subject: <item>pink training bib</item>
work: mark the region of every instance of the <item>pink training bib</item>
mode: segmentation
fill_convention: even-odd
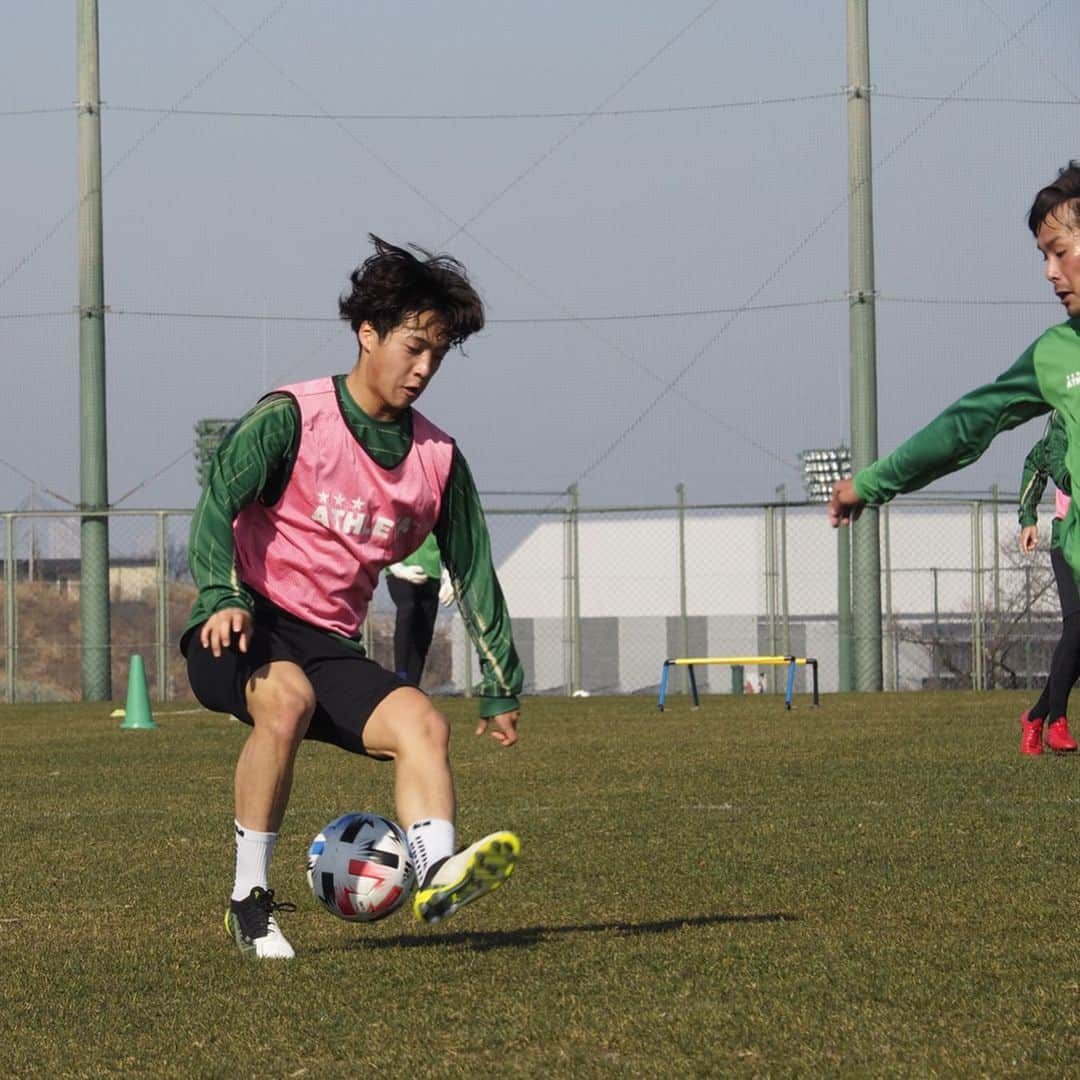
[[[238,514],[233,527],[240,580],[286,611],[316,626],[351,637],[359,631],[382,569],[414,551],[436,523],[453,456],[453,440],[413,409],[413,443],[405,458],[393,469],[382,468],[367,454],[346,422],[331,377],[282,387],[299,403],[301,432],[297,458],[283,495],[273,507],[253,502]]]
[[[1069,496],[1063,493],[1060,489],[1056,489],[1055,508],[1055,517],[1062,520],[1067,516],[1071,500]]]

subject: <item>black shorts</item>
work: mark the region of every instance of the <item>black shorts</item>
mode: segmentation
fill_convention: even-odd
[[[1075,578],[1066,560],[1062,548],[1051,548],[1051,562],[1056,581],[1063,619],[1080,612],[1080,595]]]
[[[317,705],[305,738],[330,743],[354,753],[367,754],[361,734],[370,715],[386,696],[403,686],[400,679],[367,657],[359,646],[306,623],[260,597],[255,601],[254,630],[246,653],[239,652],[235,635],[229,648],[216,658],[200,641],[201,624],[186,631],[179,646],[186,657],[190,684],[198,701],[211,711],[228,713],[252,726],[254,721],[247,709],[245,687],[252,674],[272,660],[291,660],[301,668],[314,689]]]

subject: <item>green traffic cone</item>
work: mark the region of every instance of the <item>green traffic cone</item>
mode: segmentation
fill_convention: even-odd
[[[156,729],[157,726],[152,717],[143,661],[140,655],[134,654],[131,658],[124,720],[120,727],[127,730],[136,729]]]

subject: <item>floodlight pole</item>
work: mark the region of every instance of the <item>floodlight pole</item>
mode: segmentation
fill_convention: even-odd
[[[111,699],[108,518],[105,351],[102,223],[100,97],[97,0],[77,0],[79,215],[79,298],[80,450],[81,570],[80,597],[82,660],[82,699],[95,701]]]
[[[877,421],[875,288],[874,271],[868,15],[868,0],[848,0],[847,32],[849,171],[849,338],[850,344],[852,463],[854,472],[871,464],[878,456]],[[881,691],[882,685],[881,583],[878,511],[868,507],[852,528],[852,605],[854,641],[855,689],[861,691]]]

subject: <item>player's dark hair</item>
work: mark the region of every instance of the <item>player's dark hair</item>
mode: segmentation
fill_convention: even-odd
[[[1060,169],[1057,180],[1039,191],[1034,200],[1028,216],[1028,225],[1032,233],[1037,236],[1039,228],[1050,215],[1056,213],[1059,208],[1066,204],[1073,226],[1080,227],[1080,160],[1072,159],[1067,166]],[[1057,217],[1064,219],[1060,213]]]
[[[482,300],[468,279],[465,267],[451,256],[433,254],[415,245],[410,245],[420,258],[369,233],[375,252],[350,274],[352,289],[339,298],[340,318],[349,321],[355,334],[364,322],[370,323],[381,339],[412,316],[428,311],[436,312],[447,334],[447,344],[453,348],[484,327],[484,313]]]

